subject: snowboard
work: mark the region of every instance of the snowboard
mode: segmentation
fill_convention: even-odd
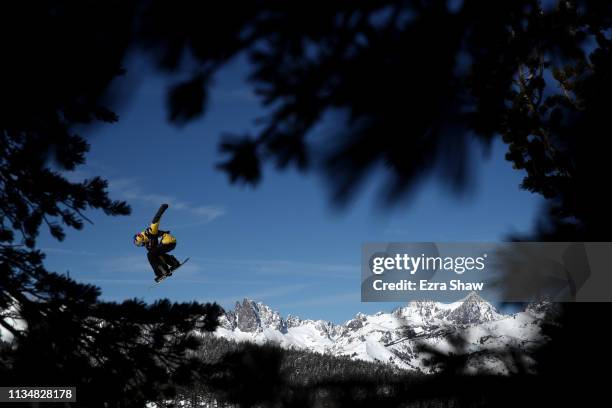
[[[183,265],[191,258],[188,257],[175,268],[172,272],[168,272],[168,270],[164,267],[160,265],[158,267],[163,273],[163,274],[159,280],[155,282],[156,284],[161,282],[170,276]]]

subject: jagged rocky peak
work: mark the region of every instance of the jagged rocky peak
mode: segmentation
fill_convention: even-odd
[[[254,332],[261,327],[261,322],[259,316],[258,309],[256,303],[250,300],[245,298],[242,303],[236,302],[234,310],[236,326],[239,329],[244,332]]]
[[[286,319],[286,324],[287,328],[296,327],[301,325],[302,324],[302,320],[297,316],[290,314],[289,314]]]
[[[268,328],[275,329],[285,333],[287,327],[285,321],[281,318],[280,314],[261,302],[256,302],[250,299],[245,298],[242,302],[236,302],[234,311],[229,313],[228,320],[233,323],[234,327],[244,332],[254,332],[261,331]]]
[[[437,317],[441,317],[439,315],[442,310],[439,303],[432,301],[420,300],[415,301],[411,301],[408,306],[401,309],[401,315],[408,317],[416,314],[420,316],[426,320],[430,320]]]
[[[326,336],[331,339],[338,337],[342,331],[342,327],[335,324],[327,321],[320,320],[314,325],[320,332]]]
[[[287,329],[295,327],[303,327],[310,326],[317,330],[321,334],[331,339],[338,336],[341,331],[341,327],[331,322],[323,320],[302,319],[294,315],[289,314],[285,320]]]
[[[494,307],[475,292],[471,292],[468,296],[463,299],[460,305],[448,314],[447,319],[457,324],[463,325],[478,324],[499,319],[501,316]]]
[[[367,316],[361,312],[356,314],[354,318],[348,321],[344,324],[345,328],[347,328],[353,330],[357,330],[364,326],[364,324],[367,320]]]

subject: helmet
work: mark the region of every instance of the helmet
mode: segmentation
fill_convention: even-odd
[[[135,234],[133,238],[133,241],[135,245],[141,247],[145,245],[145,238],[144,234],[140,232],[140,233]]]

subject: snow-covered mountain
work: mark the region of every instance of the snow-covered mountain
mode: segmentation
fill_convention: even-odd
[[[374,315],[357,314],[354,318],[340,325],[321,320],[303,320],[296,316],[290,315],[286,318],[262,303],[246,299],[237,303],[233,311],[228,311],[221,319],[221,326],[214,332],[217,336],[240,341],[249,341],[258,343],[273,342],[287,348],[296,348],[365,360],[386,362],[401,368],[428,373],[436,371],[441,367],[431,363],[432,357],[438,354],[464,357],[466,371],[506,374],[522,370],[531,370],[534,364],[531,354],[547,340],[539,329],[550,308],[548,304],[531,305],[524,311],[509,315],[501,314],[489,303],[473,292],[461,301],[448,304],[428,301],[415,301],[390,313],[379,312]]]

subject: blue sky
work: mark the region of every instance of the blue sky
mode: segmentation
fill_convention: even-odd
[[[135,297],[150,301],[164,297],[179,301],[216,301],[228,309],[245,296],[261,301],[287,315],[343,322],[359,312],[371,313],[394,308],[398,303],[360,303],[360,251],[362,242],[411,241],[502,241],[509,233],[530,231],[542,202],[537,197],[518,188],[522,175],[503,160],[504,146],[498,141],[488,155],[476,152],[472,193],[459,198],[450,194],[434,179],[425,182],[411,200],[382,211],[376,202],[377,184],[385,180],[376,176],[347,208],[339,210],[333,206],[323,177],[315,172],[304,175],[294,171],[278,172],[272,167],[265,168],[263,181],[256,189],[230,185],[225,175],[214,168],[220,158],[217,148],[220,136],[226,132],[240,133],[253,130],[253,119],[264,113],[245,80],[245,61],[237,60],[223,69],[213,84],[206,116],[181,128],[166,123],[165,94],[170,80],[146,71],[138,62],[129,63],[128,87],[133,96],[116,109],[120,117],[119,123],[82,130],[91,145],[88,163],[67,176],[74,180],[99,175],[109,180],[112,198],[127,200],[134,210],[129,217],[109,217],[93,210],[87,214],[95,222],[80,231],[69,231],[64,242],[58,242],[42,233],[37,245],[47,253],[46,265],[49,269],[101,287],[103,299],[117,301]],[[178,239],[178,246],[173,253],[180,259],[190,256],[191,260],[176,275],[151,289],[153,274],[147,262],[145,251],[132,245],[132,235],[146,226],[162,201],[171,205],[162,220],[162,228],[171,230]],[[335,123],[319,126],[320,139],[324,140],[325,129]]]

